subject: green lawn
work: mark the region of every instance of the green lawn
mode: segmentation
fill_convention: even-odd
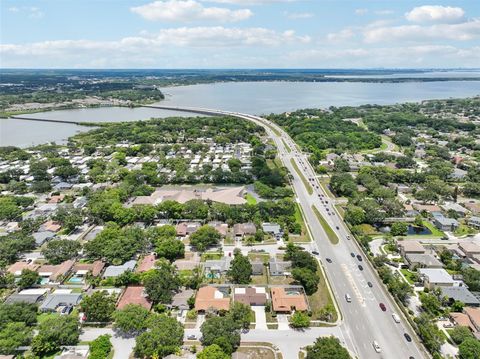
[[[247,204],[254,205],[258,202],[257,201],[256,199],[252,194],[248,193],[247,192],[246,197]]]
[[[286,148],[288,153],[291,153],[291,149],[285,141],[283,138],[282,141],[285,147]]]
[[[292,158],[290,161],[295,170],[300,177],[303,183],[307,190],[307,191],[310,195],[313,194],[313,188],[300,170],[295,160]]]
[[[203,253],[201,257],[201,261],[203,262],[207,260],[218,260],[222,258],[223,257],[223,253],[219,253],[215,252],[214,253],[208,252],[207,253]]]
[[[326,233],[328,238],[332,244],[338,244],[339,240],[338,236],[336,234],[333,230],[328,224],[318,210],[313,204],[312,208],[318,220],[322,226],[322,227]]]
[[[431,231],[433,236],[438,237],[443,237],[445,234],[431,223],[428,221],[423,221],[423,225]]]
[[[472,235],[478,233],[478,231],[464,224],[460,224],[458,228],[454,231],[455,235],[460,236]]]
[[[301,232],[300,236],[292,238],[294,243],[295,242],[301,242],[303,243],[307,242],[311,242],[311,239],[305,223],[301,209],[298,204],[299,203],[295,203],[295,221],[301,225]]]
[[[414,284],[415,274],[410,271],[411,270],[405,269],[400,269],[401,273],[404,275],[407,280],[409,284],[413,285]]]

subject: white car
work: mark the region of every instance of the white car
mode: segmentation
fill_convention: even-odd
[[[382,352],[381,351],[381,349],[377,342],[374,340],[372,344],[374,348],[374,350],[378,353]]]
[[[392,313],[392,317],[393,319],[396,323],[400,323],[400,318],[396,313]]]
[[[346,294],[345,295],[345,299],[349,304],[351,301],[351,297],[348,293]]]

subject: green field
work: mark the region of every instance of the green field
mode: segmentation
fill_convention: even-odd
[[[317,217],[317,218],[322,226],[322,227],[327,235],[328,238],[332,244],[338,244],[339,240],[338,236],[336,234],[330,226],[325,220],[318,210],[314,205],[312,205],[312,209]]]
[[[253,194],[247,193],[245,198],[247,202],[248,203],[246,204],[255,205],[257,202],[256,198],[252,195]]]
[[[313,194],[313,189],[309,182],[308,181],[298,167],[298,166],[294,159],[292,158],[290,161],[295,170],[300,177],[303,183],[307,190],[307,191],[310,195]]]

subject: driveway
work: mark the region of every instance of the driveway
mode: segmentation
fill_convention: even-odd
[[[290,330],[288,318],[288,315],[284,314],[277,314],[278,328],[278,330]]]
[[[255,320],[256,324],[255,329],[258,330],[268,330],[266,322],[265,306],[253,306],[251,307],[255,314]]]

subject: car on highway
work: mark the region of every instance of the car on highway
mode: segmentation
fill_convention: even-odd
[[[351,301],[351,297],[348,293],[346,294],[345,295],[345,299],[349,304]]]
[[[353,257],[355,257],[355,254],[352,252],[349,254]]]
[[[346,236],[347,240],[350,240],[351,239],[350,235],[348,235]]]
[[[326,260],[328,263],[332,263],[332,260],[330,258],[326,258]]]
[[[319,255],[319,252],[315,250],[314,249],[311,253],[315,255]]]
[[[196,335],[188,335],[187,338],[189,340],[196,340],[197,339]]]
[[[400,318],[396,313],[392,313],[392,317],[393,319],[396,323],[400,323]]]
[[[411,342],[412,340],[411,336],[407,333],[404,333],[404,336],[407,341],[407,342]]]
[[[363,260],[361,256],[362,255],[357,254],[356,259],[357,257],[358,261],[362,261]]]
[[[339,230],[339,226],[336,226],[336,229]]]
[[[379,303],[379,308],[380,306],[381,310],[385,312],[386,311],[386,307],[384,303]]]
[[[358,269],[361,271],[363,271],[363,266],[362,265],[358,265]]]
[[[368,282],[367,283],[368,287],[371,287],[369,288],[373,287],[373,285],[370,281]]]
[[[381,351],[381,349],[378,343],[374,340],[372,344],[374,349],[377,353],[380,353]]]

